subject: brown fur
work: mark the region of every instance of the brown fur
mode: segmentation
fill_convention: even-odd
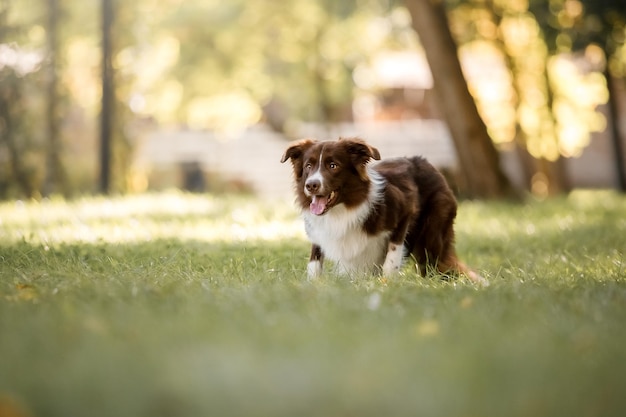
[[[484,279],[461,263],[457,258],[454,247],[454,222],[457,210],[456,200],[442,175],[422,157],[385,159],[372,168],[385,179],[385,183],[381,198],[370,203],[371,209],[362,224],[362,229],[367,235],[374,236],[390,231],[389,249],[393,250],[398,245],[405,245],[407,255],[413,255],[423,276],[431,266],[442,274],[463,274],[480,283]],[[312,200],[305,190],[320,186],[319,194],[328,194],[332,191],[337,193],[329,210],[342,203],[349,210],[363,204],[369,197],[371,182],[366,165],[372,159],[380,159],[379,151],[361,140],[352,138],[321,142],[308,139],[296,142],[287,149],[281,161],[291,160],[293,166],[297,199],[303,210],[307,210]],[[324,261],[324,248],[313,244],[310,260]],[[310,177],[315,173],[323,178],[322,184],[310,184]],[[318,160],[321,154],[323,161]]]

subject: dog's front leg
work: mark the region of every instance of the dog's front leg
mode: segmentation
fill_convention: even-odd
[[[392,275],[397,273],[400,271],[404,257],[404,246],[402,242],[396,243],[389,241],[386,257],[382,269],[383,275],[386,276]]]
[[[310,258],[309,262],[307,266],[307,274],[309,279],[313,279],[318,277],[322,274],[324,256],[321,247],[313,243],[311,250]]]
[[[401,268],[405,254],[404,241],[407,233],[409,222],[409,217],[401,221],[397,228],[393,232],[390,238],[384,263],[382,267],[383,275],[387,276],[395,274],[399,272]]]

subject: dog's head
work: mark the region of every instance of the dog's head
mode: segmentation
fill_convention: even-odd
[[[281,162],[291,160],[293,166],[298,200],[304,208],[309,207],[311,214],[322,215],[338,204],[343,203],[349,208],[359,204],[367,198],[370,180],[365,165],[372,159],[380,160],[380,155],[377,149],[356,138],[349,138],[336,141],[319,141],[308,139],[301,140],[289,146],[282,157]]]

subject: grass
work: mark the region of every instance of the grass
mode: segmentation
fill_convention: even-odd
[[[0,204],[0,415],[45,416],[616,416],[625,413],[626,347],[626,197],[608,192],[576,192],[567,198],[524,204],[464,202],[457,223],[459,255],[489,278],[492,286],[480,289],[466,282],[445,282],[434,277],[422,280],[409,266],[396,278],[361,277],[353,280],[328,275],[310,283],[304,277],[309,248],[291,202],[169,193],[110,199],[91,198],[77,201],[11,202]]]

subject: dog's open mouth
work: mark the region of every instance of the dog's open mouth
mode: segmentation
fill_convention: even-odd
[[[329,195],[325,196],[315,195],[312,196],[312,201],[310,205],[310,209],[311,213],[319,216],[325,214],[334,204],[337,198],[337,192],[333,191]]]

